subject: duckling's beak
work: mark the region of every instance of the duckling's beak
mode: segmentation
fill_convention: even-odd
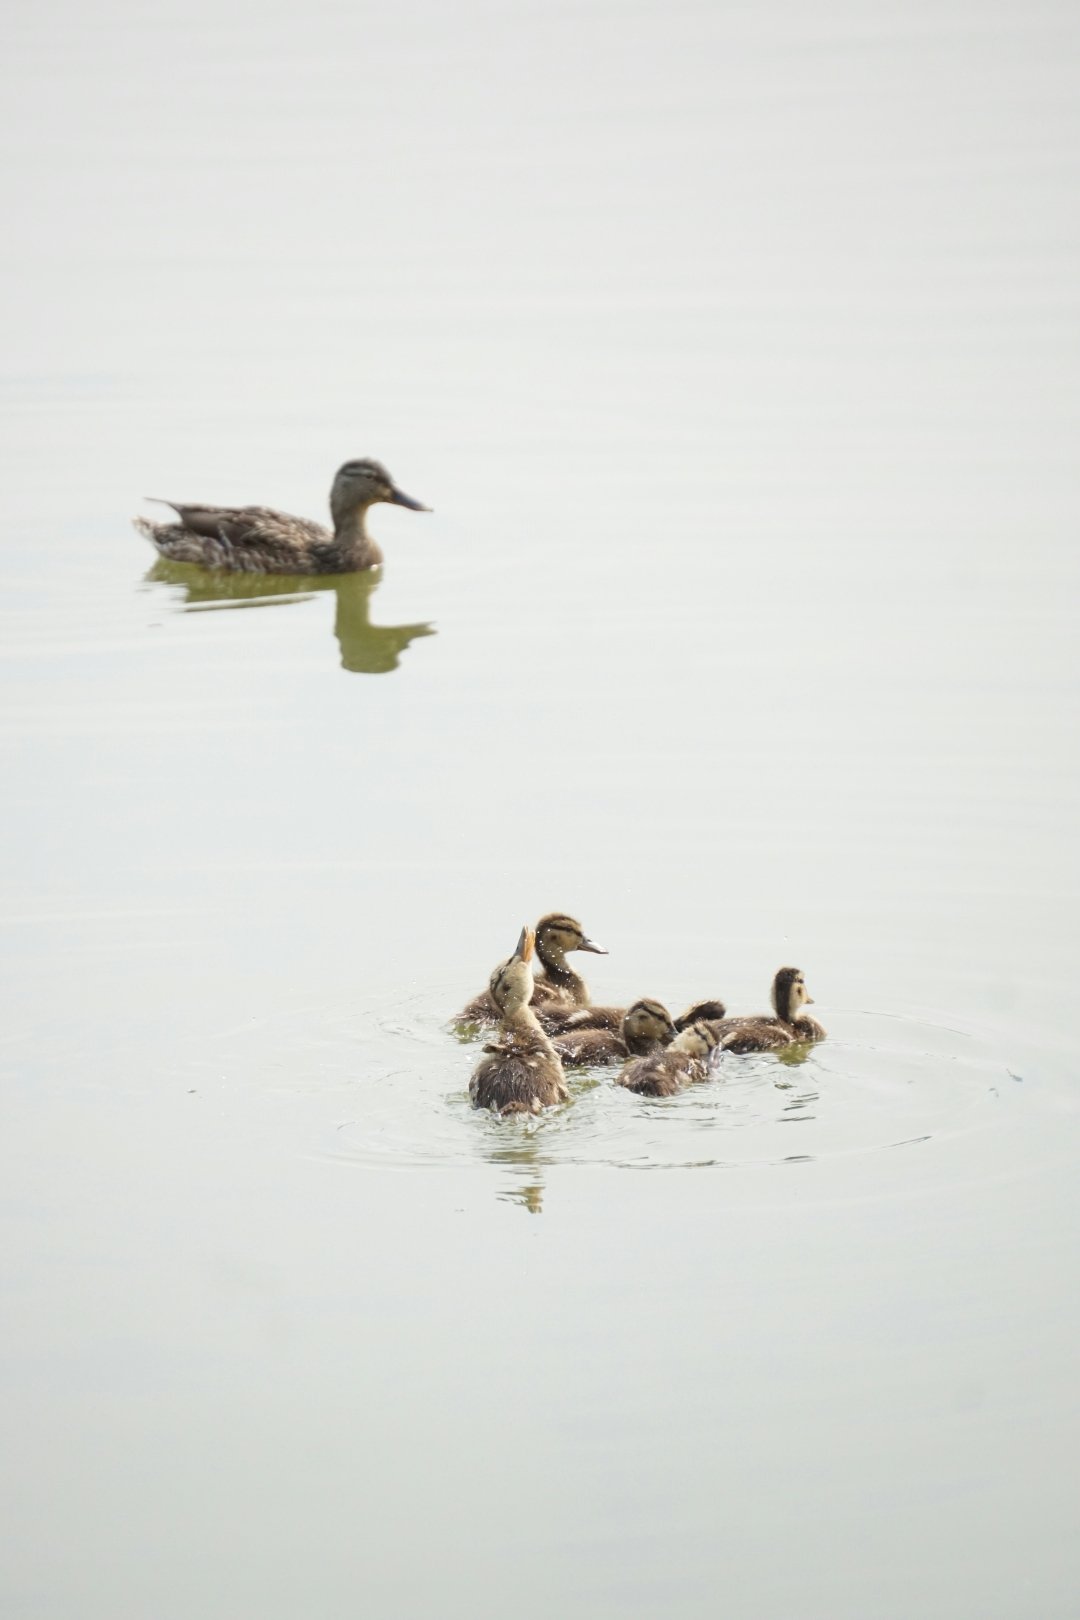
[[[530,961],[533,955],[535,940],[535,931],[527,925],[522,930],[513,955],[515,959],[519,959],[526,962]]]
[[[582,936],[580,943],[576,948],[581,951],[597,954],[609,954],[606,948],[586,936]]]
[[[807,994],[805,998],[805,1004],[814,1004],[814,998],[808,994]]]
[[[432,509],[408,496],[395,486],[391,486],[391,493],[387,498],[390,503],[399,505],[415,511],[430,512]]]

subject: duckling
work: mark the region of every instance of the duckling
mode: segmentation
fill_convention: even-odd
[[[570,1101],[558,1053],[540,1026],[528,1002],[534,986],[531,964],[536,934],[527,926],[522,929],[513,956],[492,971],[489,990],[500,1017],[502,1037],[498,1042],[487,1045],[470,1081],[469,1090],[474,1108],[488,1108],[501,1117],[517,1114],[538,1114],[545,1107]]]
[[[715,1025],[704,1022],[691,1025],[677,1036],[665,1050],[634,1059],[626,1065],[617,1077],[615,1083],[639,1094],[658,1097],[673,1095],[693,1084],[709,1079],[709,1059],[719,1040]]]
[[[624,1015],[619,1033],[603,1028],[588,1028],[557,1036],[551,1041],[564,1064],[613,1064],[662,1050],[678,1033],[676,1025],[663,1005],[647,998],[634,1003]]]
[[[178,512],[180,523],[154,523],[140,516],[133,520],[136,528],[152,541],[162,556],[176,561],[241,572],[289,574],[341,574],[372,568],[384,561],[382,551],[366,531],[365,517],[370,505],[384,501],[418,511],[431,510],[398,489],[384,467],[375,460],[361,459],[345,462],[335,475],[330,496],[333,532],[317,523],[262,507],[223,508],[161,501]]]
[[[802,971],[793,967],[782,967],[775,975],[771,991],[771,998],[775,1016],[762,1015],[725,1019],[713,1024],[723,1050],[738,1053],[769,1051],[797,1044],[822,1041],[827,1033],[818,1022],[801,1010],[814,1001],[808,993]]]
[[[570,1011],[589,1002],[589,991],[584,979],[567,966],[566,957],[568,952],[581,951],[596,954],[608,954],[605,948],[587,936],[578,922],[567,914],[555,912],[541,918],[535,928],[535,951],[544,971],[534,982],[532,1006],[546,1029],[548,1009],[559,1007]],[[457,1015],[457,1022],[497,1022],[499,1013],[489,989],[476,997]]]
[[[598,1006],[570,1007],[563,1005],[553,1005],[550,1009],[544,1008],[538,1010],[543,1025],[551,1033],[561,1035],[596,1029],[618,1032],[629,1009],[611,1006]],[[716,998],[692,1004],[674,1020],[675,1032],[680,1032],[694,1022],[722,1020],[726,1012],[725,1004]]]

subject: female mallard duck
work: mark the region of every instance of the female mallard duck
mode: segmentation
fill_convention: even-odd
[[[645,998],[634,1003],[624,1014],[619,1033],[603,1028],[587,1028],[553,1037],[552,1044],[564,1064],[612,1064],[662,1050],[679,1033],[668,1011],[658,1002]]]
[[[596,954],[607,954],[606,949],[588,937],[575,919],[563,913],[550,913],[540,919],[535,929],[535,951],[544,971],[535,981],[532,996],[533,1009],[545,1024],[548,1009],[559,1007],[570,1010],[588,1003],[589,991],[584,979],[567,965],[566,956],[568,952],[581,951]],[[476,997],[458,1014],[457,1022],[495,1022],[500,1014],[488,989]]]
[[[615,1083],[638,1094],[657,1097],[669,1096],[709,1078],[709,1059],[719,1040],[715,1024],[706,1023],[692,1024],[677,1036],[666,1049],[648,1056],[636,1058],[627,1064],[616,1078]]]
[[[502,1117],[514,1114],[538,1114],[545,1107],[570,1101],[559,1057],[529,1004],[533,986],[531,963],[535,940],[534,930],[524,927],[512,957],[492,971],[489,989],[500,1018],[501,1040],[488,1045],[470,1081],[469,1091],[474,1108],[487,1108]]]
[[[745,1053],[775,1050],[793,1045],[821,1041],[826,1035],[824,1028],[801,1009],[814,1001],[807,991],[802,971],[793,967],[782,967],[774,977],[771,994],[775,1016],[763,1015],[729,1018],[713,1024],[723,1051]]]
[[[134,520],[136,528],[151,540],[163,557],[176,561],[241,572],[289,574],[343,574],[371,568],[383,562],[381,549],[366,531],[365,516],[370,506],[383,501],[419,511],[430,510],[398,489],[381,464],[368,458],[346,462],[335,475],[330,497],[333,532],[318,523],[261,507],[226,508],[165,502],[179,514],[179,523],[154,523],[140,516]]]
[[[593,1030],[601,1030],[618,1033],[627,1014],[631,1009],[611,1006],[592,1006],[576,1007],[557,1004],[540,1010],[541,1019],[548,1031],[561,1035]],[[692,1004],[681,1014],[673,1020],[676,1034],[695,1022],[720,1020],[724,1018],[726,1011],[725,1003],[717,999],[710,999]]]

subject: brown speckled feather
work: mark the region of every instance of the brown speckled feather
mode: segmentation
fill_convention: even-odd
[[[329,497],[334,529],[262,506],[224,507],[192,503],[161,502],[175,510],[180,522],[156,523],[137,517],[134,524],[168,560],[235,572],[279,574],[341,574],[366,570],[382,563],[382,552],[365,528],[365,513],[375,503],[386,502],[418,510],[428,510],[396,487],[383,465],[365,458],[344,463],[336,473]]]
[[[558,1058],[545,1038],[538,1030],[536,1040],[529,1040],[524,1031],[516,1030],[501,1041],[484,1047],[485,1052],[472,1077],[469,1090],[474,1107],[489,1109],[503,1116],[515,1113],[539,1113],[543,1108],[570,1101]]]
[[[710,1077],[706,1059],[669,1050],[630,1061],[616,1078],[616,1084],[639,1094],[658,1097],[674,1095],[692,1084],[702,1082]]]
[[[160,553],[168,559],[242,572],[300,574],[349,572],[345,555],[329,529],[314,522],[259,507],[217,509],[174,505],[182,520],[181,524],[157,523],[138,517],[135,524],[155,545]]]
[[[581,1007],[565,1004],[538,1010],[541,1021],[550,1033],[565,1034],[594,1029],[618,1032],[628,1008],[603,1005],[588,1005]],[[691,1004],[674,1022],[676,1030],[680,1032],[694,1022],[723,1019],[726,1011],[725,1004],[716,998]]]
[[[710,1055],[718,1045],[714,1026],[706,1022],[695,1024],[680,1032],[667,1050],[630,1061],[615,1079],[617,1084],[639,1094],[659,1097],[670,1096],[693,1084],[700,1083],[710,1078]]]
[[[553,1036],[552,1043],[564,1064],[577,1065],[606,1065],[624,1062],[632,1054],[621,1034],[605,1029],[586,1029],[567,1034]]]
[[[650,998],[640,998],[626,1011],[618,1032],[602,1029],[576,1029],[554,1038],[552,1043],[564,1063],[602,1065],[624,1062],[629,1058],[662,1051],[675,1036],[676,1030],[669,1013],[662,1004]]]
[[[824,1040],[826,1032],[821,1025],[807,1016],[790,1023],[771,1016],[762,1015],[726,1019],[710,1023],[719,1038],[719,1043],[724,1051],[740,1054],[777,1050],[796,1044],[806,1044]]]

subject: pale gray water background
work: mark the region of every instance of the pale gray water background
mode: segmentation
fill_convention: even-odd
[[[357,1616],[734,1616],[741,1620],[1047,1620],[1079,1613],[1077,1538],[1076,698],[1078,163],[1076,10],[1063,4],[480,5],[103,4],[13,10],[4,53],[3,552],[5,1093],[3,1190],[6,1616],[170,1620]],[[665,1108],[580,1080],[573,1109],[528,1128],[471,1115],[463,1093],[474,1055],[443,1024],[540,911],[570,907],[612,953],[585,962],[600,997],[719,995],[752,1010],[782,960],[803,966],[831,1040],[796,1068],[756,1058]],[[220,602],[197,576],[161,580],[128,521],[144,494],[265,503],[319,516],[338,461],[376,453],[435,516],[379,510],[383,582]]]

